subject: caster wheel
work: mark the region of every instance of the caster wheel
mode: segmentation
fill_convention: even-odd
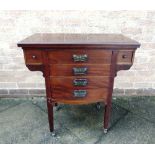
[[[54,137],[56,136],[56,134],[53,130],[53,132],[51,132],[51,136]]]
[[[96,104],[96,108],[98,112],[101,108],[101,104],[99,102]]]
[[[62,107],[61,105],[57,105],[56,107],[56,111],[58,111],[63,108]]]
[[[109,129],[104,129],[104,134],[107,134],[108,130]]]

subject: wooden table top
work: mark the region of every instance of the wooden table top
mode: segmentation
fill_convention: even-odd
[[[140,46],[140,44],[136,41],[124,36],[121,34],[76,34],[72,34],[54,33],[37,33],[30,36],[18,43],[18,46],[21,47],[42,47],[65,46],[84,46],[82,45],[89,46],[116,46],[116,47],[128,46],[136,48]]]

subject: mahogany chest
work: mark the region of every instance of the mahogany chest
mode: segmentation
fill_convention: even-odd
[[[110,117],[112,94],[113,90],[114,78],[118,70],[127,70],[132,66],[134,58],[135,51],[140,45],[139,43],[120,34],[35,34],[31,36],[18,43],[18,46],[23,48],[24,53],[25,63],[29,70],[34,71],[42,71],[45,79],[48,113],[48,115],[50,130],[52,133],[54,131],[53,114],[53,106],[57,105],[57,103],[74,104],[85,104],[102,102],[105,104],[104,119],[104,132],[106,133],[109,126],[108,125]]]

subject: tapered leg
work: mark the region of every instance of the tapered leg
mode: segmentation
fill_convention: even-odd
[[[104,133],[107,133],[109,126],[109,124],[111,112],[112,103],[111,100],[105,105],[104,118]]]
[[[54,127],[53,114],[53,105],[52,100],[48,98],[47,101],[48,114],[48,118],[49,122],[50,132],[53,132],[54,131]]]
[[[116,75],[117,67],[116,69],[117,64],[116,66],[117,56],[117,51],[112,51],[111,64],[110,71],[109,86],[108,94],[106,102],[107,104],[105,106],[104,121],[104,133],[107,133],[109,126],[110,117],[111,113],[112,101],[112,94],[113,90],[114,78]]]

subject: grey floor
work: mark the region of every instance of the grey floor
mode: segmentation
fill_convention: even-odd
[[[0,143],[66,143],[81,143],[79,144],[88,143],[151,143],[155,143],[155,97],[136,97],[128,98],[113,98],[112,116],[111,118],[110,129],[108,134],[104,134],[102,128],[103,116],[103,112],[104,106],[101,107],[100,111],[96,111],[95,104],[87,105],[63,105],[59,111],[54,110],[55,126],[56,135],[54,138],[49,131],[48,124],[47,112],[46,103],[44,98],[6,99],[0,99]]]

